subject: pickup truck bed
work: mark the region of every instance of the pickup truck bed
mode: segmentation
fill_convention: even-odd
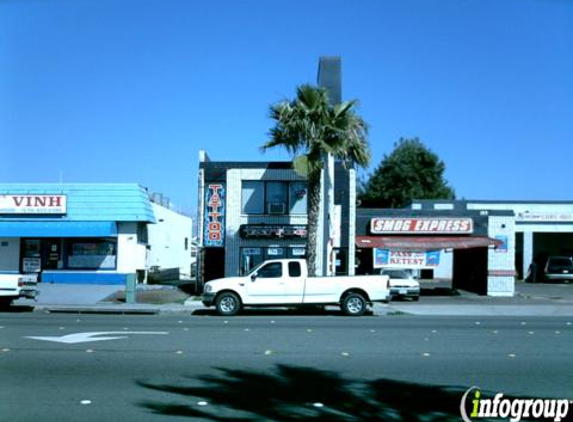
[[[34,274],[7,273],[0,273],[0,305],[5,307],[10,305],[12,301],[21,298],[35,299],[38,295],[37,282],[37,276]]]

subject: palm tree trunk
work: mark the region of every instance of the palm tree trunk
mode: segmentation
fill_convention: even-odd
[[[308,208],[308,231],[306,248],[308,269],[309,276],[316,276],[317,250],[317,244],[318,240],[317,236],[320,211],[320,202],[321,188],[320,184],[321,180],[321,169],[317,170],[309,171],[308,176],[308,200],[307,204]]]

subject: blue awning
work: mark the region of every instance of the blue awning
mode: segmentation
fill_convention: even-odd
[[[22,221],[12,222],[0,221],[0,237],[113,237],[117,236],[117,226],[115,222],[59,222],[51,221],[47,222],[31,221]]]

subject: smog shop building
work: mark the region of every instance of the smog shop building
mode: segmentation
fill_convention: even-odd
[[[147,225],[156,222],[146,190],[137,184],[0,184],[0,271],[31,273],[39,273],[41,282],[56,283],[125,284],[127,274],[138,274],[140,281],[145,278],[147,246]]]
[[[359,209],[357,210],[356,233],[357,257],[357,274],[374,274],[382,268],[406,268],[419,270],[422,274],[430,272],[429,278],[433,278],[441,271],[451,271],[452,287],[488,296],[513,296],[515,286],[514,252],[515,248],[514,223],[515,219],[513,211],[436,211],[381,209]]]
[[[536,262],[538,271],[542,272],[548,257],[552,255],[558,255],[573,256],[573,201],[504,201],[482,200],[458,200],[454,201],[440,200],[417,200],[411,205],[412,209],[425,210],[451,210],[457,212],[475,211],[492,213],[502,211],[509,211],[515,213],[515,267],[519,279],[525,278],[532,262]]]
[[[292,162],[223,162],[211,161],[205,152],[201,150],[199,166],[199,204],[198,229],[201,252],[199,258],[199,279],[202,283],[216,278],[243,275],[265,260],[285,258],[304,258],[306,254],[307,228],[307,180],[292,169]],[[335,210],[332,227],[336,227],[329,236],[325,234],[326,218],[321,214],[318,230],[318,243],[321,249],[317,255],[319,262],[317,273],[325,273],[327,264],[325,243],[330,243],[332,250],[333,273],[348,274],[349,269],[354,267],[354,253],[353,224],[355,217],[355,171],[336,166],[334,174],[337,188],[334,196]]]

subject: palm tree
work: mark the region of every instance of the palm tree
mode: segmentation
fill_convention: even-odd
[[[276,123],[270,132],[270,139],[260,148],[264,151],[274,147],[284,147],[293,157],[293,165],[299,172],[303,171],[307,175],[308,191],[308,221],[307,254],[309,272],[310,276],[315,276],[316,262],[317,228],[318,224],[321,190],[321,173],[327,156],[331,155],[346,165],[354,165],[367,166],[370,159],[370,153],[367,141],[367,125],[361,117],[354,113],[355,100],[331,106],[326,89],[307,85],[302,85],[297,88],[296,98],[291,101],[285,100],[270,106],[271,117]]]

